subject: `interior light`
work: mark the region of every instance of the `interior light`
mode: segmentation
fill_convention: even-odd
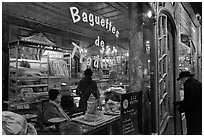
[[[152,16],[152,11],[148,11],[147,15],[150,19]]]

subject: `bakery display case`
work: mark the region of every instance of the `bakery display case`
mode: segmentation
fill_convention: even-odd
[[[48,99],[48,90],[52,88],[56,88],[61,89],[62,82],[69,78],[70,78],[71,59],[70,54],[68,51],[56,47],[55,43],[52,42],[41,33],[32,36],[26,37],[20,37],[19,40],[13,41],[9,43],[9,84],[8,101],[5,103],[8,103],[8,109],[12,110],[19,109],[32,109],[32,104],[39,102],[43,99]],[[64,59],[64,55],[67,57]]]

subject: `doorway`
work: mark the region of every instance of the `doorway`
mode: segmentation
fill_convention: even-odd
[[[176,30],[174,26],[173,28],[173,22],[167,14],[163,13],[161,13],[158,18],[157,28],[158,40],[157,38],[158,52],[158,78],[157,82],[158,87],[157,91],[158,105],[158,115],[157,113],[158,119],[158,134],[166,134],[171,135],[169,134],[174,134],[174,122],[173,118],[175,110],[174,111],[173,103],[176,97],[175,98],[176,92],[175,94],[176,88],[176,52],[175,48],[176,44]]]

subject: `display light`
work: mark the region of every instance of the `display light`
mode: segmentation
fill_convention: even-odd
[[[152,16],[152,11],[148,11],[147,15],[150,19]]]

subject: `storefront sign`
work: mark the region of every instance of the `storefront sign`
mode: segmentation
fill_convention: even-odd
[[[104,47],[105,46],[105,42],[103,40],[102,41],[98,35],[97,38],[95,41],[95,45],[98,46]]]
[[[84,12],[80,13],[79,9],[76,7],[70,7],[71,16],[72,16],[73,23],[76,23],[80,21],[81,20],[86,23],[89,23],[90,26],[95,26],[96,23],[98,25],[106,28],[106,30],[112,32],[118,39],[119,35],[119,32],[116,27],[112,25],[112,21],[111,23],[108,19],[105,19],[99,16],[95,15],[91,14],[93,13],[88,13]]]
[[[121,129],[122,135],[136,135],[138,132],[138,114],[137,110],[138,98],[138,92],[129,92],[131,93],[122,94],[121,97]]]

